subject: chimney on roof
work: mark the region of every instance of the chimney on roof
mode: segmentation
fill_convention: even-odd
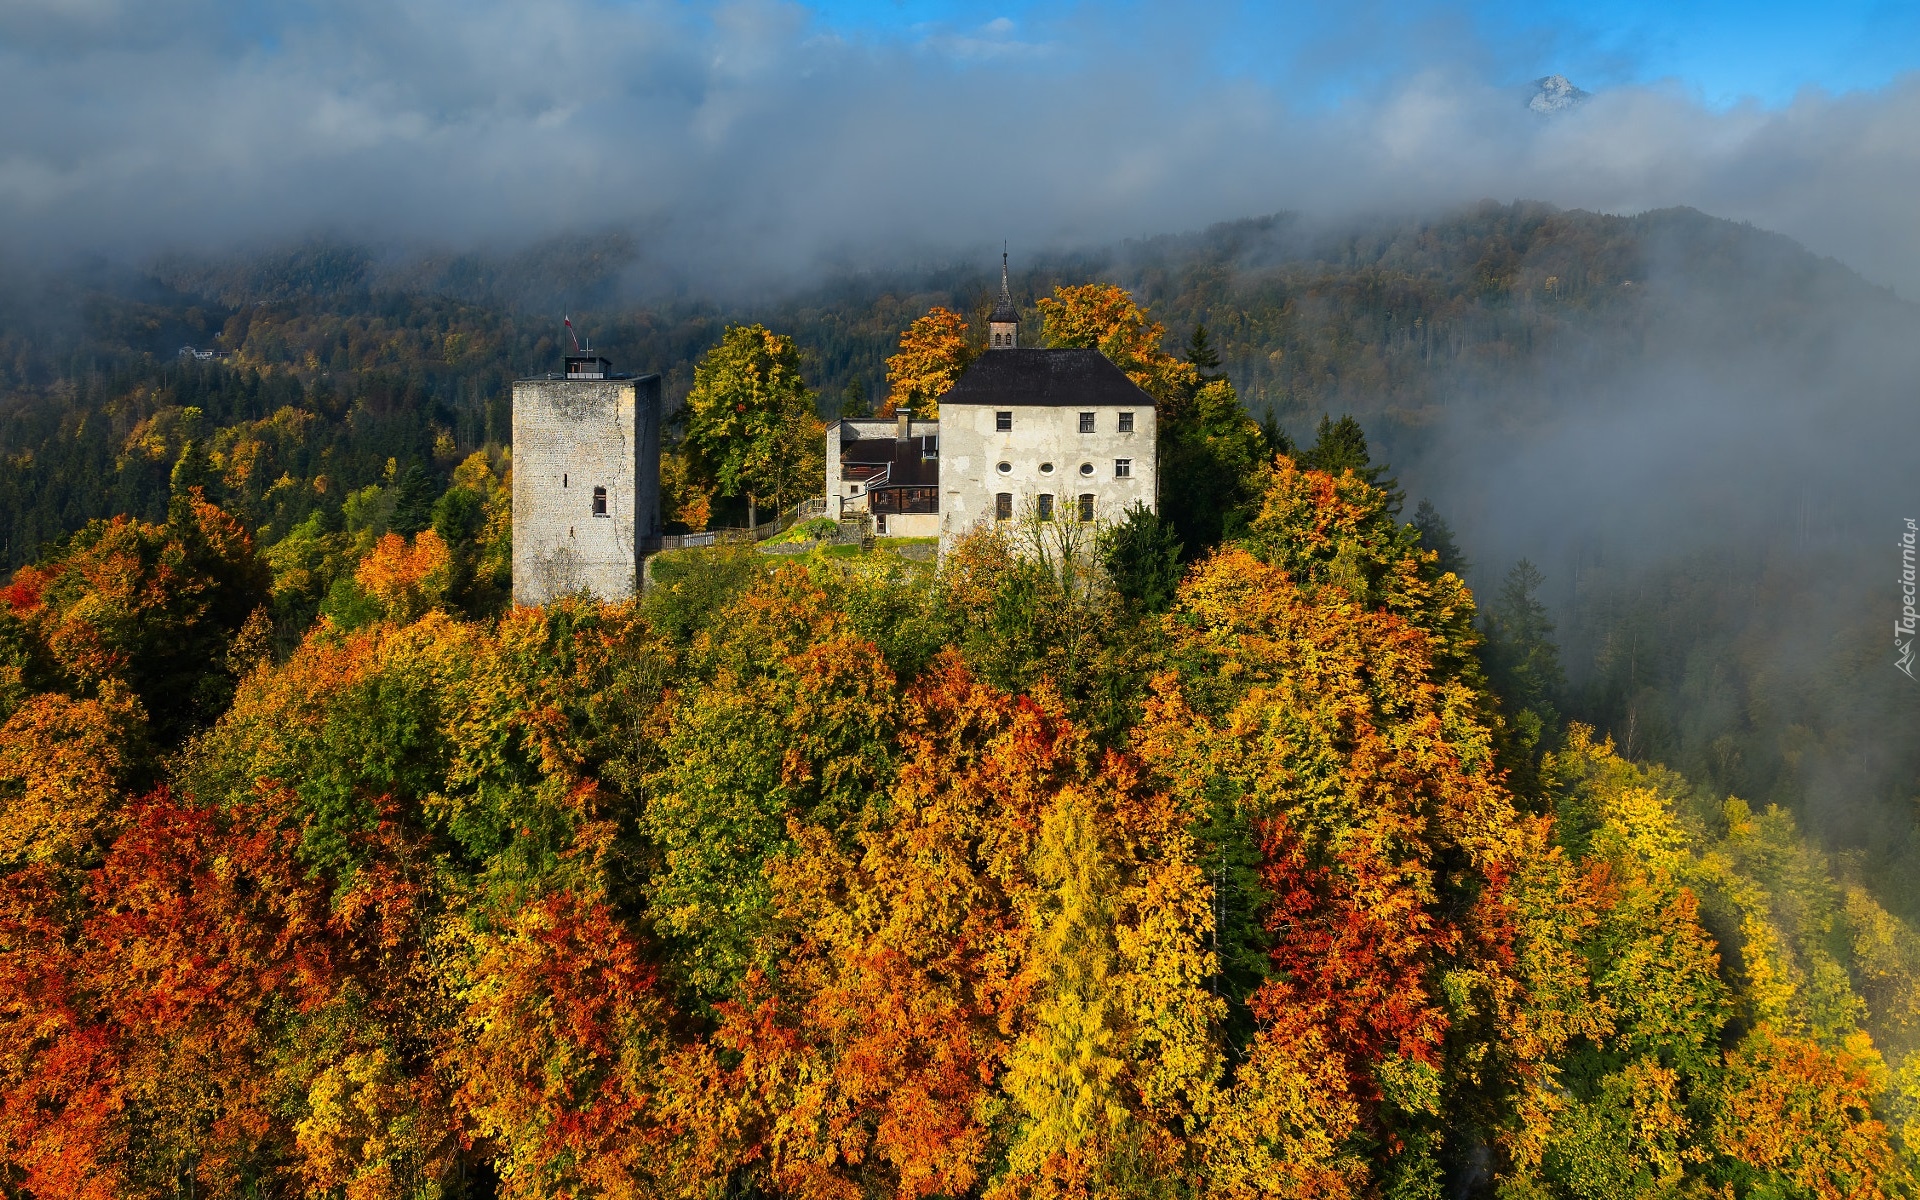
[[[903,441],[910,437],[910,428],[911,412],[910,408],[902,406],[896,410],[897,427],[896,438]]]

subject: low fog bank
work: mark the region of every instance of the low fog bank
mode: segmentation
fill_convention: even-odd
[[[1659,295],[1641,328],[1608,345],[1582,342],[1546,348],[1531,368],[1499,382],[1465,371],[1441,386],[1445,416],[1424,438],[1399,438],[1410,496],[1431,496],[1459,533],[1482,605],[1492,603],[1511,564],[1524,556],[1542,570],[1569,678],[1567,706],[1640,757],[1667,762],[1707,788],[1793,809],[1830,843],[1878,862],[1920,865],[1915,803],[1920,801],[1920,686],[1895,669],[1894,623],[1900,609],[1900,538],[1906,518],[1920,518],[1920,479],[1912,427],[1920,390],[1920,308],[1866,290],[1809,297],[1761,274],[1742,295],[1699,286],[1699,276],[1657,260],[1645,285]]]
[[[1569,676],[1566,713],[1595,724],[1634,756],[1669,763],[1709,790],[1791,808],[1831,844],[1878,858],[1881,878],[1920,877],[1914,802],[1920,794],[1920,686],[1893,668],[1901,522],[1920,515],[1908,421],[1920,382],[1920,308],[1777,235],[1683,210],[1621,220],[1527,204],[1484,204],[1405,217],[1274,216],[1103,247],[1058,246],[1016,257],[1015,290],[1027,299],[1059,283],[1104,278],[1131,288],[1179,344],[1204,321],[1253,416],[1272,414],[1305,441],[1321,413],[1355,412],[1410,494],[1435,500],[1476,565],[1470,579],[1485,605],[1521,556],[1542,568]],[[0,379],[15,349],[21,362],[85,354],[87,339],[161,357],[219,336],[225,307],[289,301],[288,311],[452,318],[435,297],[483,307],[462,318],[523,370],[558,339],[564,310],[620,360],[667,372],[670,391],[685,391],[693,360],[730,320],[761,320],[799,337],[828,412],[850,384],[876,397],[897,331],[935,302],[971,310],[998,280],[986,246],[917,253],[895,246],[892,269],[837,268],[791,288],[755,287],[746,301],[682,281],[666,301],[636,309],[634,297],[662,289],[642,238],[610,234],[548,238],[513,251],[434,252],[400,244],[305,238],[261,255],[164,255],[137,271],[108,258],[0,291]],[[446,386],[497,408],[500,394],[479,375]]]
[[[1585,105],[1548,117],[1527,110],[1525,79],[1540,72],[1444,16],[1396,31],[1362,8],[1305,36],[1293,23],[1259,24],[1240,6],[1133,5],[1120,20],[1096,8],[886,38],[837,33],[805,6],[754,1],[721,6],[422,0],[263,9],[222,0],[100,0],[79,6],[27,2],[0,14],[0,155],[0,240],[12,253],[56,262],[85,252],[139,260],[161,253],[220,254],[307,237],[512,257],[557,234],[627,239],[626,277],[644,287],[719,295],[925,261],[989,245],[1081,247],[1278,208],[1337,217],[1525,195],[1615,213],[1683,203],[1785,232],[1910,295],[1920,294],[1920,240],[1907,200],[1920,184],[1920,76],[1838,96],[1809,89],[1784,106],[1708,107],[1676,85],[1602,88]]]

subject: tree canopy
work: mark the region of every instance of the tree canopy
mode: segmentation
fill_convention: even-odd
[[[1530,794],[1500,765],[1505,711],[1485,682],[1474,597],[1360,474],[1311,470],[1276,460],[1241,537],[1180,570],[1170,525],[1138,511],[1094,555],[1063,545],[1043,559],[1005,530],[965,539],[939,567],[823,555],[784,562],[728,545],[662,560],[646,597],[463,615],[452,549],[435,529],[373,537],[343,577],[370,608],[351,626],[323,615],[278,659],[245,611],[263,575],[215,507],[182,505],[175,529],[99,529],[9,587],[0,792],[0,1164],[20,1197],[778,1195],[1255,1197],[1702,1194],[1891,1200],[1913,1188],[1913,1115],[1920,1087],[1920,935],[1806,842],[1786,813],[1709,795],[1574,725],[1540,753]],[[115,598],[136,592],[196,638],[230,702],[181,742],[136,688],[169,648],[112,637]],[[1522,571],[1488,623],[1544,640]]]
[[[695,366],[693,386],[679,417],[692,467],[724,496],[746,496],[751,513],[761,499],[772,499],[777,507],[804,490],[808,463],[819,458],[823,431],[814,410],[814,396],[802,378],[800,352],[792,338],[752,325],[728,327],[722,338]]]
[[[938,399],[950,389],[981,350],[969,337],[967,322],[961,314],[937,306],[911,324],[900,336],[898,350],[886,362],[889,393],[879,413],[888,417],[902,407],[910,408],[916,417],[929,420],[938,418]]]

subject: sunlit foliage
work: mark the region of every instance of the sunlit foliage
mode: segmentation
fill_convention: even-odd
[[[889,392],[878,414],[889,417],[901,407],[910,408],[917,419],[938,419],[938,399],[949,390],[980,350],[969,338],[966,318],[946,308],[936,307],[916,320],[900,336],[898,351],[886,363]]]
[[[814,412],[814,396],[802,378],[799,350],[791,338],[754,325],[729,327],[719,345],[705,353],[695,370],[693,388],[677,418],[684,432],[684,449],[699,480],[710,483],[721,496],[745,496],[751,509],[761,501],[772,500],[777,508],[790,498],[806,493],[823,477],[811,466],[823,452],[823,427]]]
[[[641,600],[502,609],[504,465],[485,453],[452,462],[445,489],[401,463],[261,552],[230,514],[189,489],[163,525],[126,520],[93,526],[9,584],[0,645],[0,1188],[24,1197],[523,1197],[1149,1197],[1581,1200],[1652,1195],[1869,1200],[1911,1195],[1920,1110],[1920,935],[1805,841],[1785,813],[1702,792],[1576,726],[1526,746],[1534,774],[1517,789],[1507,719],[1486,686],[1474,598],[1361,470],[1321,471],[1249,451],[1232,539],[1182,567],[1172,529],[1137,522],[1126,552],[1020,525],[962,540],[936,568],[865,556],[781,559],[730,545],[660,557]],[[1229,407],[1189,362],[1168,367],[1145,314],[1101,289],[1056,297],[1054,332],[1119,354],[1176,405]],[[1492,627],[1519,646],[1517,603]]]

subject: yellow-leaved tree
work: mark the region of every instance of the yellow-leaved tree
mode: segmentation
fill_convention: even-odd
[[[939,416],[938,401],[953,385],[980,352],[969,339],[967,321],[961,314],[937,306],[911,324],[900,336],[897,352],[886,361],[889,393],[880,410],[880,416],[890,416],[902,407],[910,408],[916,417],[932,420]]]
[[[695,368],[694,385],[679,416],[683,431],[682,447],[700,482],[712,484],[719,495],[745,497],[750,525],[757,523],[759,502],[770,499],[779,507],[792,497],[811,493],[824,485],[824,428],[815,412],[813,394],[801,377],[801,352],[792,338],[756,325],[728,327],[720,344],[704,354]]]

